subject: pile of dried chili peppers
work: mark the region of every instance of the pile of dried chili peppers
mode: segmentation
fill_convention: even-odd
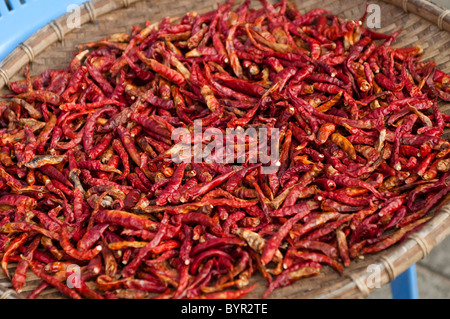
[[[267,280],[266,298],[274,289],[290,284],[303,277],[317,275],[325,265],[342,274],[352,259],[389,248],[429,220],[431,211],[449,199],[450,143],[441,136],[450,123],[450,116],[441,113],[436,105],[439,100],[450,101],[450,76],[437,69],[434,61],[422,62],[420,47],[392,48],[399,32],[387,36],[364,27],[364,17],[357,21],[345,20],[321,8],[301,15],[293,3],[284,0],[274,5],[263,0],[258,8],[251,7],[249,0],[235,6],[232,1],[219,5],[217,10],[201,14],[191,12],[178,19],[164,18],[162,22],[133,28],[131,34],[114,34],[97,42],[82,44],[68,68],[48,71],[10,84],[12,92],[0,102],[0,265],[16,291],[22,291],[30,270],[43,281],[27,298],[35,298],[50,286],[71,298],[240,298],[256,287],[250,279],[259,271]],[[174,162],[177,146],[171,135],[177,127],[192,130],[194,120],[201,120],[204,128],[270,127],[280,129],[280,157],[277,172],[261,174],[262,163]],[[243,141],[250,150],[252,140]]]

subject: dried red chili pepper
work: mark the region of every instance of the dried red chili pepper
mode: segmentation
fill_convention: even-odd
[[[123,272],[124,276],[129,277],[127,276],[133,275],[140,263],[142,263],[145,258],[145,256],[149,254],[155,247],[159,245],[160,242],[165,234],[167,230],[168,219],[169,219],[166,213],[159,225],[158,231],[154,238],[146,245],[140,249],[135,258],[124,268]]]
[[[74,299],[81,299],[81,296],[61,281],[65,278],[60,279],[56,277],[59,277],[57,276],[53,277],[53,276],[46,274],[43,268],[45,268],[40,264],[39,264],[34,260],[32,260],[26,259],[31,269],[35,275],[41,278],[46,282],[57,289],[62,293],[68,297]]]
[[[272,281],[262,297],[265,298],[272,292],[276,289],[282,287],[289,285],[293,283],[301,278],[305,277],[312,276],[319,274],[321,269],[321,265],[316,262],[304,262],[302,263],[297,263],[285,270],[273,281]]]
[[[309,210],[305,210],[302,212],[298,213],[283,224],[275,235],[268,240],[265,245],[261,257],[261,262],[264,264],[268,264],[272,259],[276,251],[284,238],[289,232],[292,227],[302,218],[310,212]]]
[[[400,240],[410,231],[418,227],[429,220],[431,217],[426,217],[410,223],[402,227],[394,233],[383,238],[372,246],[362,248],[362,253],[375,253],[388,247],[394,244]]]
[[[156,200],[156,204],[162,206],[168,203],[168,199],[175,191],[177,189],[180,187],[183,177],[185,169],[187,165],[186,163],[181,163],[177,168],[172,176],[170,181],[168,183],[164,189],[158,196]]]
[[[204,194],[210,190],[215,188],[223,183],[228,179],[236,172],[233,171],[229,171],[231,172],[225,173],[217,177],[213,180],[212,181],[199,184],[186,191],[185,193],[181,195],[181,199],[180,200],[181,202],[185,202],[194,200],[200,196]]]
[[[35,251],[38,247],[40,242],[40,237],[38,236],[33,239],[33,240],[28,246],[24,254],[24,260],[19,261],[15,270],[12,279],[11,277],[11,282],[12,286],[17,293],[21,293],[22,290],[26,282],[28,266],[26,259],[31,259]]]
[[[1,261],[1,266],[4,273],[6,277],[11,278],[8,269],[8,260],[11,254],[16,250],[26,241],[28,237],[28,233],[23,233],[18,237],[11,241],[3,254]]]
[[[298,258],[305,261],[310,261],[320,263],[324,263],[328,264],[338,272],[341,274],[345,271],[343,265],[336,260],[332,258],[317,252],[309,252],[295,251],[291,251],[291,254],[296,258]]]

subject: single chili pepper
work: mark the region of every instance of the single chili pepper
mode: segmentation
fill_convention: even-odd
[[[108,248],[112,250],[122,250],[126,248],[132,247],[133,248],[141,248],[145,246],[149,242],[133,241],[122,241],[120,242],[115,242],[108,244]]]
[[[246,168],[244,168],[232,175],[228,180],[226,184],[226,189],[229,193],[230,192],[234,191],[239,184],[245,177],[248,173],[257,168],[261,166],[261,164],[256,164],[250,166]]]
[[[50,137],[50,135],[52,132],[56,124],[57,119],[55,115],[51,114],[50,118],[46,121],[46,125],[45,126],[40,133],[37,138],[36,145],[37,143],[37,150],[39,153],[43,153],[44,151],[45,144]]]
[[[297,213],[296,215],[292,217],[286,222],[281,226],[276,235],[275,235],[268,240],[265,245],[261,257],[261,261],[263,264],[267,264],[271,261],[274,256],[276,251],[281,243],[283,239],[289,232],[294,225],[302,218],[310,212],[309,210],[305,210],[305,211]]]
[[[159,245],[160,242],[165,234],[167,230],[168,216],[166,213],[161,221],[160,226],[156,235],[150,242],[140,249],[136,257],[132,261],[132,262],[128,264],[122,272],[126,276],[132,275],[136,270],[138,266],[142,263],[145,258],[155,247]]]
[[[49,251],[57,260],[59,260],[63,259],[64,255],[60,250],[59,248],[55,246],[52,239],[44,236],[42,236],[40,242],[45,249]]]
[[[311,168],[311,166],[307,164],[300,164],[291,167],[288,169],[280,176],[279,181],[282,187],[283,186],[284,186],[287,181],[288,180],[295,174],[301,172],[309,171]]]
[[[349,119],[320,112],[315,109],[310,105],[304,101],[302,101],[297,97],[296,99],[295,96],[292,100],[293,104],[297,103],[304,106],[306,110],[310,112],[312,115],[317,117],[327,122],[333,123],[337,125],[343,125],[344,123],[352,127],[364,129],[372,129],[376,128],[380,125],[378,120],[370,119],[372,120],[357,120]]]
[[[100,223],[112,223],[122,225],[123,227],[140,230],[138,229],[157,230],[158,224],[152,221],[134,214],[123,211],[109,210],[100,210],[94,217],[95,220]]]
[[[417,175],[422,176],[424,175],[427,169],[433,160],[436,154],[434,153],[430,153],[432,154],[428,154],[421,163],[417,166],[416,171]]]
[[[287,216],[294,215],[307,211],[311,211],[315,210],[319,208],[319,206],[318,202],[312,201],[306,201],[292,206],[288,206],[278,209],[275,210],[271,212],[271,216],[276,217],[283,217]]]
[[[295,229],[291,230],[291,237],[298,238],[300,238],[305,234],[321,225],[322,225],[331,220],[334,220],[340,217],[341,214],[337,212],[325,212],[320,215],[313,218],[309,221],[303,225],[299,225],[298,229]]]
[[[60,230],[60,223],[57,222],[53,220],[49,215],[38,210],[33,210],[33,212],[45,228],[52,232],[59,232]],[[62,209],[61,208],[61,207],[57,209],[56,210]],[[50,216],[52,215],[52,212],[50,212]]]
[[[318,185],[320,188],[325,190],[326,191],[334,191],[336,188],[337,187],[335,182],[330,179],[324,178],[317,178],[314,182],[314,184]]]
[[[101,237],[103,232],[109,227],[109,224],[103,223],[105,224],[98,224],[89,229],[77,243],[77,248],[83,250],[87,250],[91,248]]]
[[[326,102],[317,107],[317,110],[324,113],[325,112],[326,112],[336,105],[339,101],[341,98],[343,94],[343,91],[340,91],[329,100]],[[330,124],[332,123],[327,123]]]
[[[191,223],[200,224],[206,227],[209,227],[213,232],[217,234],[221,234],[222,230],[219,224],[215,222],[212,218],[202,214],[200,213],[192,212],[188,214],[180,214],[176,216],[176,220],[182,223],[183,224],[189,224]]]
[[[62,293],[68,297],[74,299],[81,299],[81,296],[71,289],[66,285],[59,279],[56,277],[54,277],[45,273],[42,265],[38,264],[35,260],[25,259],[29,265],[30,269],[32,270],[34,274],[45,281],[50,285],[54,287],[60,291]]]
[[[206,294],[207,295],[202,295],[197,298],[200,299],[236,299],[241,298],[249,293],[257,287],[257,284],[254,284],[250,286],[249,287],[237,290],[233,290],[227,291],[227,290],[219,292]]]
[[[262,96],[265,92],[265,89],[261,85],[255,84],[250,81],[242,79],[238,79],[226,73],[214,73],[214,78],[220,80],[224,85],[228,86],[233,89],[240,92],[251,96],[258,97]]]
[[[166,138],[170,138],[171,136],[171,132],[167,127],[167,126],[163,124],[153,117],[148,117],[141,115],[137,113],[132,113],[130,118],[134,121],[141,125],[144,129],[152,131],[156,134],[160,135]]]
[[[189,271],[191,274],[195,274],[200,264],[203,260],[204,259],[209,258],[213,256],[221,257],[227,259],[232,259],[232,257],[227,253],[219,249],[211,249],[204,251],[197,254],[192,260],[192,261],[189,266]]]
[[[341,274],[345,271],[343,265],[334,259],[320,253],[315,252],[311,252],[291,251],[291,252],[295,257],[300,259],[302,260],[315,262],[320,263],[324,263],[328,264],[333,268],[339,273]]]
[[[102,267],[102,262],[101,255],[98,255],[89,261],[89,262],[87,266],[87,273],[91,274],[94,276],[96,276],[100,274]]]
[[[223,183],[235,173],[234,171],[230,171],[230,172],[222,174],[213,180],[212,181],[199,184],[186,191],[181,197],[180,200],[182,203],[193,200],[204,194],[210,190],[215,188]]]
[[[65,156],[51,155],[37,155],[31,160],[25,163],[25,167],[34,169],[46,165],[53,165],[58,164],[65,160],[66,158]]]
[[[367,206],[369,203],[369,199],[365,198],[348,196],[348,195],[341,192],[331,191],[319,191],[319,195],[315,196],[317,200],[322,201],[326,198],[328,198],[339,202],[347,205],[356,206]]]
[[[100,161],[96,160],[82,160],[84,161],[79,161],[77,164],[80,169],[85,169],[93,171],[97,171],[110,172],[120,174],[122,174],[122,172],[112,166],[103,164]]]
[[[336,182],[336,184],[345,186],[350,187],[361,187],[366,189],[372,192],[376,197],[381,199],[385,197],[375,188],[371,185],[363,181],[347,176],[340,174],[334,174],[329,177]]]
[[[125,287],[129,289],[135,289],[140,291],[144,291],[160,293],[164,292],[167,289],[165,285],[164,285],[159,281],[154,280],[154,281],[142,279],[127,279],[124,284],[124,288]]]
[[[311,168],[310,170],[306,172],[300,177],[299,182],[294,185],[285,199],[282,207],[286,207],[294,205],[303,189],[307,186],[312,183],[316,176],[317,177],[322,171],[322,165],[317,164],[315,163]]]
[[[390,220],[388,224],[384,226],[384,228],[385,230],[390,229],[400,223],[400,222],[407,214],[407,207],[405,206],[401,206],[395,213]]]
[[[99,118],[105,113],[107,113],[111,116],[115,114],[117,112],[115,108],[111,107],[105,107],[89,115],[86,121],[83,139],[83,146],[86,152],[90,153],[93,147],[94,142],[93,139],[94,132],[96,123]]]
[[[302,240],[296,241],[294,243],[294,248],[299,249],[306,249],[315,250],[325,254],[326,255],[330,257],[335,259],[339,257],[338,249],[334,246],[330,244],[321,241],[309,240],[304,239],[306,240]]]
[[[111,144],[111,143],[113,139],[113,135],[110,133],[108,133],[104,135],[100,142],[93,147],[89,153],[89,157],[92,159],[96,159],[98,157],[104,152],[106,151]]]
[[[449,187],[444,187],[439,191],[428,198],[424,207],[418,210],[414,210],[414,213],[410,214],[404,218],[402,220],[399,224],[399,228],[405,225],[409,222],[411,222],[420,218],[421,218],[427,214],[436,203],[440,201],[443,197],[447,195],[449,191]]]
[[[348,246],[346,237],[345,233],[341,229],[337,229],[336,232],[336,239],[337,239],[340,256],[343,261],[344,266],[349,266],[350,264],[350,260]]]
[[[21,293],[26,281],[27,276],[28,264],[25,260],[21,259],[18,263],[11,281],[12,286],[17,293]],[[35,250],[39,247],[40,239],[38,235],[30,244],[27,248],[24,254],[24,259],[31,259]]]
[[[324,144],[328,139],[334,132],[336,128],[335,124],[331,123],[326,123],[322,125],[321,126],[316,135],[316,143],[320,145]]]
[[[125,148],[130,156],[131,159],[135,162],[138,167],[140,167],[141,163],[140,162],[140,157],[137,150],[135,145],[132,140],[131,134],[130,133],[127,129],[122,126],[120,126],[116,129]]]
[[[11,241],[3,254],[1,261],[1,262],[2,269],[7,278],[11,278],[8,269],[8,260],[11,254],[16,250],[28,239],[28,233],[24,233],[19,236],[15,238]]]
[[[150,59],[145,56],[141,51],[137,50],[136,53],[140,60],[150,67],[153,71],[159,74],[168,80],[174,82],[176,85],[181,86],[185,83],[185,79],[181,74],[174,70],[169,68],[166,66],[153,59]]]
[[[122,179],[125,179],[128,175],[130,173],[130,169],[129,156],[126,150],[123,145],[119,140],[115,139],[114,139],[112,143],[112,145],[114,149],[118,154],[122,161],[123,169],[121,176]]]
[[[21,222],[11,222],[3,225],[1,229],[2,231],[3,232],[13,234],[11,233],[21,232],[25,233],[29,231],[35,231],[45,236],[53,239],[58,240],[60,239],[58,234],[50,231],[41,227],[30,222],[23,221]]]
[[[271,282],[268,288],[263,295],[263,298],[265,298],[276,289],[285,286],[289,285],[301,278],[305,277],[314,276],[320,273],[321,267],[320,263],[314,262],[304,262],[302,263],[297,263],[282,272],[275,280]]]
[[[31,210],[35,208],[37,204],[36,200],[30,197],[23,195],[19,195],[11,194],[9,195],[4,195],[0,197],[0,205],[7,205],[11,206],[16,207],[22,204],[24,208],[29,209]]]
[[[210,249],[210,248],[220,246],[220,247],[224,246],[235,245],[243,246],[244,242],[240,239],[232,237],[226,237],[222,238],[212,239],[211,240],[200,243],[193,247],[192,251],[191,249],[191,254],[194,255],[202,251]]]
[[[340,134],[335,132],[336,133],[331,134],[331,141],[332,141],[348,154],[351,159],[354,160],[356,159],[356,152],[354,147],[344,136]]]
[[[168,183],[164,189],[162,193],[159,194],[156,200],[156,204],[161,206],[165,205],[168,201],[168,199],[175,191],[177,189],[180,187],[183,177],[185,169],[187,165],[187,163],[181,163],[177,168],[172,176],[170,181]]]
[[[51,165],[45,165],[39,167],[39,171],[40,171],[44,174],[59,181],[68,187],[72,188],[73,186],[71,182],[61,173],[58,169]]]
[[[67,228],[68,226],[63,224],[62,228],[61,229],[61,245],[65,252],[72,257],[79,260],[89,260],[95,257],[101,250],[101,246],[97,246],[93,249],[84,251],[80,251],[74,248],[70,242],[69,233]]]
[[[180,254],[179,256],[182,263],[180,266],[179,274],[179,280],[177,289],[174,296],[181,297],[183,294],[183,290],[188,287],[189,281],[188,283],[189,275],[189,264],[191,263],[190,252],[193,246],[192,230],[189,227],[183,226],[184,241],[180,249]]]
[[[406,225],[402,227],[394,233],[379,241],[374,245],[362,248],[361,254],[375,253],[386,248],[391,246],[402,239],[408,232],[414,229],[427,222],[431,217],[424,217],[424,218],[417,220]]]

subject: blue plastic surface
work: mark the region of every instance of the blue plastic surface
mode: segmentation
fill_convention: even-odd
[[[0,62],[20,44],[41,28],[57,18],[73,9],[71,6],[76,5],[81,5],[88,0],[0,0]]]
[[[404,272],[392,281],[390,285],[393,299],[419,299],[417,280],[416,268],[415,264],[414,264]]]

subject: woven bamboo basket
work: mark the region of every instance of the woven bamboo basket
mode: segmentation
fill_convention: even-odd
[[[176,17],[191,11],[206,12],[216,8],[217,0],[93,0],[81,6],[80,17],[81,27],[72,29],[68,25],[71,12],[50,23],[20,45],[0,64],[0,95],[8,92],[7,86],[10,82],[23,78],[21,70],[25,65],[30,65],[32,75],[41,73],[47,69],[62,68],[69,63],[78,44],[96,40],[116,32],[129,32],[134,25],[142,26],[147,21],[156,22],[167,16]],[[318,276],[303,279],[290,286],[276,290],[269,298],[365,298],[375,289],[390,282],[412,265],[425,257],[450,234],[450,205],[443,207],[425,226],[399,243],[380,253],[365,256],[361,259],[353,260],[350,266],[346,268],[344,274],[340,275],[329,267],[325,267]],[[381,28],[377,31],[389,34],[399,29],[404,30],[394,45],[400,47],[419,45],[424,49],[423,60],[435,60],[437,67],[445,72],[450,72],[450,12],[426,0],[373,0],[369,2],[380,6],[381,12]],[[303,13],[315,8],[321,7],[345,18],[354,19],[360,18],[366,7],[366,0],[295,0],[299,10]],[[29,271],[24,291],[19,295],[12,290],[10,282],[4,275],[0,273],[0,298],[24,298],[42,281]],[[260,276],[255,276],[252,280],[261,284],[245,298],[260,298],[266,288],[266,280]],[[39,298],[54,299],[65,298],[54,289],[46,289]],[[445,113],[450,113],[450,104],[442,103],[439,107]],[[11,269],[16,265],[10,264]]]

